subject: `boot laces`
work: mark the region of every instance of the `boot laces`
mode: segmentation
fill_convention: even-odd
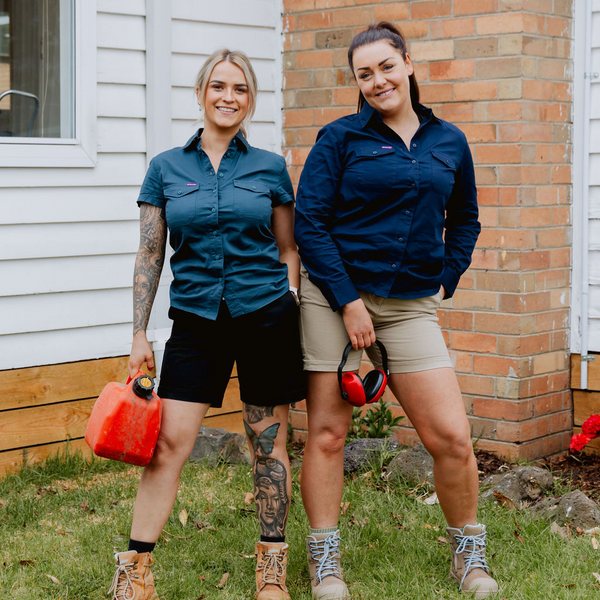
[[[487,531],[476,535],[470,535],[466,536],[460,535],[454,535],[455,539],[458,543],[456,554],[463,554],[463,558],[465,566],[465,572],[461,580],[459,590],[461,589],[465,579],[471,570],[476,569],[481,569],[489,574],[489,568],[485,557],[486,539]]]
[[[261,589],[268,584],[272,584],[282,586],[282,582],[285,576],[285,568],[283,564],[285,553],[282,551],[278,553],[270,553],[263,551],[261,560],[263,572],[263,579]]]
[[[137,578],[137,576],[131,574],[135,565],[132,562],[128,564],[118,565],[111,587],[108,592],[109,594],[114,592],[113,598],[117,600],[134,600],[135,596],[135,589],[133,585],[132,578]]]
[[[317,580],[321,585],[323,579],[328,576],[335,576],[341,578],[341,574],[339,570],[336,558],[339,556],[341,539],[339,530],[332,533],[322,540],[309,541],[309,545],[312,559],[318,562],[316,573]]]

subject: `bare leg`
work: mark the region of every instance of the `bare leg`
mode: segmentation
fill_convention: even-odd
[[[153,543],[157,541],[167,521],[173,507],[178,489],[181,471],[191,452],[203,419],[210,405],[163,399],[162,425],[152,462],[143,471],[135,503],[131,534],[131,538],[140,541]]]
[[[286,446],[289,405],[266,407],[244,404],[244,420],[253,462],[255,500],[261,535],[270,538],[283,538],[285,534],[291,495],[291,481],[289,461]]]
[[[421,372],[402,374],[391,374],[389,384],[392,391],[399,400],[425,446],[434,459],[435,488],[443,511],[449,526],[461,529],[464,525],[477,523],[478,481],[477,465],[472,446],[469,423],[466,416],[463,400],[453,368],[441,368]]]
[[[309,372],[308,377],[307,410],[308,414],[308,438],[304,455],[301,482],[301,490],[304,505],[311,528],[317,529],[337,526],[343,489],[343,461],[345,441],[352,416],[352,407],[341,398],[336,373],[322,372]]]

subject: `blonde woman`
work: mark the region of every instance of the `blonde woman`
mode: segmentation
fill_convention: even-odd
[[[207,409],[220,406],[235,361],[238,370],[245,426],[251,447],[261,539],[256,545],[257,558],[256,577],[258,600],[289,599],[286,587],[287,548],[285,533],[291,486],[286,440],[289,404],[305,398],[305,385],[299,339],[297,290],[299,283],[299,260],[293,236],[294,194],[283,157],[252,147],[246,139],[246,128],[256,107],[257,79],[246,55],[224,49],[211,54],[198,73],[195,92],[205,125],[185,145],[160,154],[152,160],[139,196],[141,234],[134,275],[134,336],[128,371],[133,376],[145,361],[153,369],[153,354],[145,333],[165,256],[167,230],[173,250],[169,316],[173,321],[172,335],[166,345],[158,394],[163,400],[163,422],[153,461],[143,471],[137,495],[128,550],[116,554],[117,568],[111,590],[113,600],[158,600],[150,567],[153,563],[152,552],[173,507],[182,468],[188,458]]]

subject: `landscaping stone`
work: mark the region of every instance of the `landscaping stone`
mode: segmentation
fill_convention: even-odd
[[[548,470],[537,467],[516,467],[511,470],[503,474],[497,474],[489,476],[482,481],[482,486],[488,486],[490,487],[481,494],[482,498],[494,498],[494,491],[507,497],[516,503],[525,500],[537,500],[545,491],[549,491],[552,487],[553,483],[553,479],[552,475]]]
[[[345,446],[344,453],[344,470],[345,474],[349,474],[368,469],[375,453],[384,451],[391,452],[397,451],[399,447],[398,441],[394,439],[376,438],[374,439],[367,438],[354,440]]]
[[[202,426],[198,435],[190,456],[190,461],[195,462],[206,460],[210,465],[214,465],[221,461],[234,464],[241,463],[250,464],[250,453],[248,449],[245,436],[229,432],[223,429],[214,429]]]
[[[411,448],[403,451],[391,461],[387,468],[387,478],[392,481],[399,478],[412,482],[417,483],[427,482],[434,486],[433,467],[433,458],[421,443]]]
[[[570,525],[584,529],[589,529],[600,525],[600,509],[596,503],[579,490],[575,490],[559,498],[546,498],[534,506],[533,510],[545,519],[559,523],[563,525],[568,521]]]

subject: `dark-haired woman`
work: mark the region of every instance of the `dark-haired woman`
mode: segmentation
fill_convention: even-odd
[[[346,364],[348,370],[358,369],[363,348],[378,367],[382,364],[373,344],[376,338],[388,349],[389,385],[434,460],[435,489],[447,521],[452,557],[451,575],[464,591],[483,599],[499,589],[489,572],[485,557],[486,529],[477,519],[478,474],[462,397],[436,315],[440,300],[452,297],[462,273],[467,269],[480,231],[473,164],[466,138],[456,127],[437,118],[430,109],[421,105],[413,65],[401,33],[390,23],[382,22],[356,35],[347,54],[360,91],[358,114],[336,120],[322,129],[304,167],[298,190],[295,234],[304,268],[301,279],[301,327],[305,364],[309,374],[307,399],[309,432],[302,472],[302,494],[311,529],[307,544],[314,597],[329,599],[349,597],[340,566],[338,518],[343,488],[343,447],[353,408],[340,395],[336,371],[348,339],[356,350]]]

